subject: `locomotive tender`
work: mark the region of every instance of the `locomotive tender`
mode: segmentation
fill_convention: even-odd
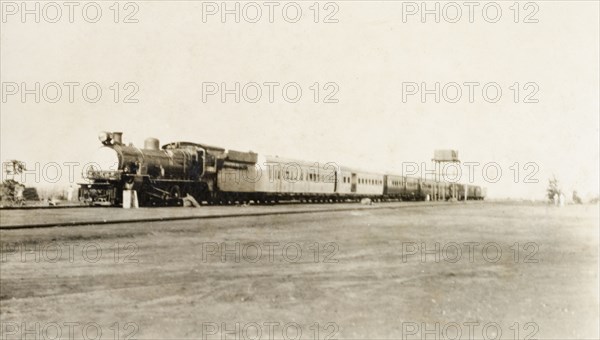
[[[262,155],[252,152],[241,152],[207,145],[188,142],[173,142],[159,148],[159,141],[154,138],[147,138],[142,149],[122,143],[122,132],[100,132],[99,139],[104,146],[98,150],[96,158],[86,173],[87,183],[81,183],[80,198],[93,205],[123,205],[123,190],[136,190],[140,205],[181,205],[183,197],[190,195],[200,202],[211,204],[229,204],[237,202],[269,203],[284,200],[299,200],[305,202],[338,202],[368,198],[375,200],[424,200],[428,197],[438,197],[445,200],[452,198],[482,200],[485,196],[485,189],[480,186],[443,182],[397,175],[365,172],[331,163],[323,164]]]

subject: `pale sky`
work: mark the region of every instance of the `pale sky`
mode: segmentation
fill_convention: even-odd
[[[158,137],[162,143],[183,140],[306,160],[329,161],[366,170],[400,172],[403,162],[429,162],[435,149],[457,149],[462,162],[498,162],[504,174],[498,183],[484,183],[479,166],[474,182],[487,186],[490,198],[544,198],[548,177],[555,173],[567,192],[575,189],[584,195],[598,195],[599,155],[599,6],[597,1],[537,1],[536,23],[522,23],[533,8],[520,8],[518,23],[511,2],[499,2],[503,16],[495,23],[487,23],[481,13],[484,2],[474,9],[474,23],[470,23],[466,6],[458,23],[436,22],[431,14],[423,24],[419,15],[410,16],[403,22],[403,3],[386,1],[337,1],[336,23],[321,22],[336,8],[321,3],[317,24],[311,2],[298,2],[303,14],[297,23],[285,22],[280,6],[274,8],[274,24],[268,21],[268,8],[261,3],[263,15],[257,23],[235,22],[232,15],[223,24],[218,14],[203,19],[203,2],[181,1],[136,1],[135,23],[115,23],[112,2],[98,2],[103,12],[97,23],[85,22],[80,6],[74,9],[74,22],[70,24],[66,7],[57,23],[46,22],[55,15],[51,7],[37,24],[31,15],[25,21],[3,2],[0,44],[2,95],[0,160],[19,159],[30,165],[35,162],[86,162],[98,147],[97,133],[103,130],[124,132],[124,140],[141,146],[145,137]],[[222,104],[218,94],[203,100],[203,82],[235,84],[278,82],[273,103],[268,100],[268,87],[262,85],[263,95],[256,104],[243,99],[238,104],[230,94]],[[468,101],[468,88],[462,85],[462,98],[454,104],[442,98],[437,104],[431,94],[421,103],[420,93],[403,99],[403,83],[413,82],[433,88],[435,84],[478,82],[473,103]],[[78,82],[73,103],[68,102],[68,87],[61,85],[62,96],[55,104],[28,94],[23,104],[19,92],[13,95],[11,84],[25,82],[30,90],[36,84]],[[98,103],[89,103],[80,95],[83,84],[97,82],[103,91]],[[297,103],[285,102],[280,88],[291,81],[299,84],[303,95]],[[497,83],[503,91],[498,103],[487,103],[480,93],[485,83]],[[522,183],[531,168],[523,169],[524,163],[535,163],[540,170],[532,177],[540,183]],[[134,87],[123,88],[128,81],[137,84],[136,103],[122,102]],[[337,84],[336,103],[322,102],[334,87],[322,88],[329,82]],[[319,103],[314,103],[312,84],[320,83]],[[512,84],[520,83],[519,103],[514,103]],[[512,164],[520,163],[519,180],[514,184]],[[114,102],[112,85],[120,83],[118,104]],[[135,9],[120,7],[119,22]],[[538,103],[522,103],[533,90]],[[46,97],[54,98],[51,85]],[[254,15],[249,7],[246,18]],[[534,82],[537,88],[523,86]]]

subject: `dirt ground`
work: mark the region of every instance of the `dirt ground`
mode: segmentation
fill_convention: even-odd
[[[24,230],[0,230],[0,339],[166,339],[422,339],[546,339],[598,338],[599,308],[598,278],[599,214],[597,205],[556,207],[523,203],[459,203],[428,208],[424,206],[286,215],[260,216],[136,224],[105,225]]]

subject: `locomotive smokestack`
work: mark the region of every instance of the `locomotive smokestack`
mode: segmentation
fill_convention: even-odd
[[[113,137],[114,144],[122,145],[122,132],[114,132],[112,133]]]
[[[159,140],[155,138],[147,138],[144,143],[144,149],[155,150],[159,150]]]

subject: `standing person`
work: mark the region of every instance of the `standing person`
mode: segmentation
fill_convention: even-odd
[[[558,201],[559,197],[558,193],[555,193],[553,197],[553,201],[555,206],[558,206]]]
[[[573,191],[572,195],[572,199],[575,204],[582,204],[582,201],[577,192],[578,191]]]

